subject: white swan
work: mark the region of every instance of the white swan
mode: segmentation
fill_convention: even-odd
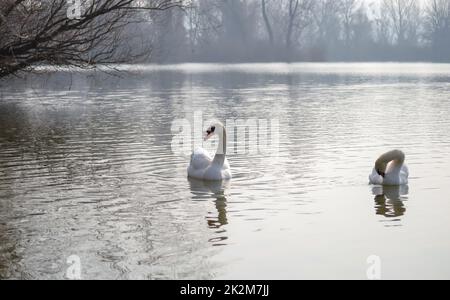
[[[219,142],[218,149],[213,159],[208,152],[201,148],[196,150],[192,155],[190,164],[188,170],[188,176],[195,179],[211,181],[218,181],[231,179],[232,176],[230,166],[226,157],[227,148],[227,135],[225,127],[222,123],[218,122],[210,127],[206,132],[205,141],[216,135],[219,137]]]
[[[402,151],[398,150],[395,150],[388,152],[379,157],[375,163],[375,166],[369,178],[371,184],[382,185],[389,185],[393,186],[400,185],[404,185],[408,184],[409,171],[407,166],[404,164],[405,160],[405,155]]]

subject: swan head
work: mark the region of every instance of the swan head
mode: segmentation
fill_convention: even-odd
[[[225,127],[224,126],[221,122],[216,122],[210,126],[206,131],[206,134],[204,140],[206,141],[216,135],[219,135],[224,132],[223,131]]]
[[[379,160],[377,160],[375,164],[375,169],[378,174],[384,178],[386,175],[387,163],[383,161]]]

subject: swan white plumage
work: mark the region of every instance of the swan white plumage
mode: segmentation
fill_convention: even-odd
[[[375,163],[375,166],[373,170],[371,175],[369,176],[370,184],[383,185],[392,185],[390,186],[404,185],[408,184],[409,171],[407,166],[405,164],[405,155],[402,151],[398,150],[395,150],[388,152],[379,157]]]
[[[219,139],[219,143],[217,151],[214,157],[213,157],[205,150],[201,148],[195,150],[191,157],[190,164],[188,170],[188,177],[201,180],[214,181],[229,180],[232,176],[230,166],[226,157],[227,147],[227,135],[225,127],[222,123],[218,122],[207,129],[206,134],[205,141],[217,135]]]

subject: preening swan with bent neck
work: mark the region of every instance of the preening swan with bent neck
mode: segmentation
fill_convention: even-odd
[[[206,150],[199,148],[192,155],[190,164],[188,170],[188,176],[195,179],[211,181],[218,181],[231,179],[231,169],[226,157],[227,147],[227,135],[225,127],[222,123],[218,122],[207,129],[206,134],[205,141],[217,135],[219,139],[219,143],[217,151],[213,159]]]
[[[394,186],[399,185],[404,185],[408,184],[409,171],[407,166],[405,164],[405,155],[402,151],[398,150],[394,150],[389,152],[388,152],[379,157],[375,163],[375,166],[369,178],[371,184]]]

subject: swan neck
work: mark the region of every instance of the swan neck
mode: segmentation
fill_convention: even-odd
[[[392,163],[399,169],[404,163],[405,159],[405,155],[402,151],[396,150],[394,150],[386,153],[379,157],[375,164],[375,168],[380,171],[385,173],[389,164]]]
[[[218,134],[219,138],[219,143],[217,151],[214,159],[214,163],[221,165],[222,165],[225,163],[225,159],[227,151],[227,138],[226,129],[224,128],[221,130],[220,130]]]

